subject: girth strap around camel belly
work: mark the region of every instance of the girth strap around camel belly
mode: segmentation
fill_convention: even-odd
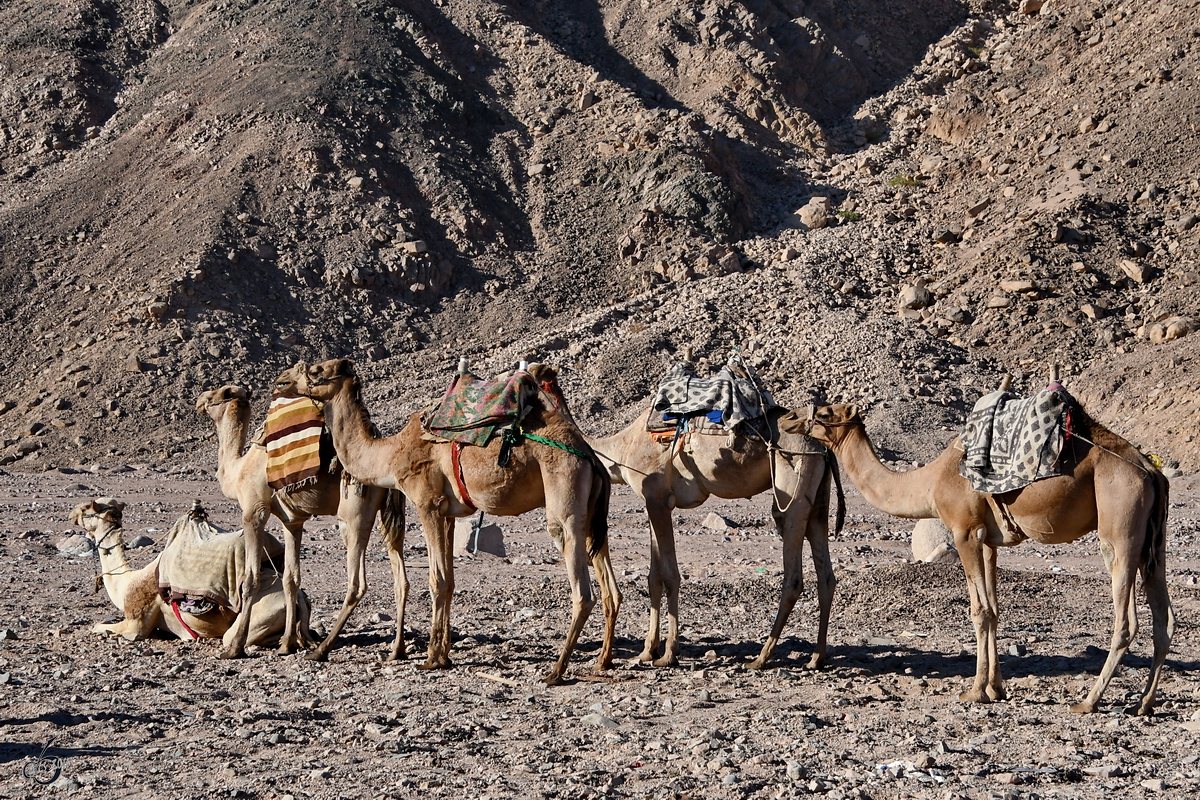
[[[464,446],[463,442],[453,442],[451,447],[452,469],[457,487],[464,503],[468,508],[470,514],[477,510],[471,499],[466,486],[461,461],[461,453]]]

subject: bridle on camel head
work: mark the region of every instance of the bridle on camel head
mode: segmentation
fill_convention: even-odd
[[[108,510],[103,513],[97,513],[91,510],[82,515],[86,518],[99,518],[113,525],[100,539],[93,541],[89,538],[93,545],[94,579],[93,593],[98,592],[103,583],[103,578],[109,575],[123,574],[133,570],[127,564],[122,572],[104,572],[101,560],[101,554],[107,556],[123,544],[121,537],[122,526],[119,521],[115,521],[107,516]],[[106,547],[105,543],[115,534],[118,542]]]

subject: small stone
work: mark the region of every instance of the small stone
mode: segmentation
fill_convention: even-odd
[[[1171,223],[1172,227],[1181,232],[1191,230],[1197,223],[1199,221],[1197,215],[1193,214],[1189,214]]]
[[[703,656],[706,660],[713,661],[717,660],[718,655],[714,648],[706,651]]]
[[[991,204],[990,198],[983,198],[968,206],[966,210],[967,214],[972,217],[977,217],[985,211]]]
[[[151,546],[155,544],[155,540],[152,538],[144,534],[139,534],[127,543],[126,547],[129,549],[139,549]]]
[[[148,366],[140,359],[136,353],[130,353],[123,363],[122,368],[125,372],[138,373],[145,372]]]
[[[999,284],[1000,290],[1010,293],[1018,293],[1035,292],[1039,290],[1034,282],[1026,279],[1020,279],[1018,280],[1011,280],[1003,281]]]
[[[827,197],[812,197],[808,203],[797,212],[801,222],[810,229],[824,228],[828,223],[830,204]]]
[[[1130,279],[1142,284],[1148,282],[1150,278],[1150,267],[1144,264],[1128,260],[1123,260],[1120,264],[1122,269]]]
[[[93,548],[90,538],[82,534],[75,534],[66,537],[56,544],[56,548],[62,553],[72,556],[87,556],[91,555]]]
[[[310,772],[310,777],[314,779],[326,779],[330,777],[332,773],[326,768],[321,768],[319,769],[315,769]]]
[[[1159,792],[1165,791],[1168,786],[1164,780],[1160,779],[1149,779],[1141,781],[1140,785],[1150,791]]]
[[[1028,651],[1025,645],[1021,643],[1013,643],[1009,649],[1009,654],[1013,656],[1022,656],[1026,655]]]
[[[1011,298],[1003,296],[991,296],[986,302],[986,308],[993,309],[1007,308],[1011,306],[1012,302]]]
[[[618,727],[619,723],[614,719],[598,713],[592,712],[582,717],[581,722],[599,727],[612,728]]]
[[[950,563],[958,560],[958,555],[954,545],[953,533],[938,519],[923,519],[918,521],[913,530],[911,547],[914,560],[926,563]]]
[[[939,243],[946,244],[956,243],[961,240],[963,229],[959,226],[952,226],[941,230],[934,236],[934,240]]]
[[[544,175],[548,175],[550,172],[550,167],[543,163],[536,163],[530,165],[526,173],[531,177],[534,177]]]
[[[428,251],[428,246],[426,240],[413,240],[415,241],[404,242],[400,245],[408,254],[416,254],[423,253]]]
[[[739,527],[723,516],[714,512],[710,512],[703,521],[703,526],[711,530],[720,531],[727,531]]]
[[[1080,306],[1080,310],[1084,315],[1093,320],[1103,319],[1107,312],[1104,308],[1091,303],[1085,303]]]
[[[898,299],[898,306],[903,309],[921,309],[932,305],[935,299],[932,293],[925,287],[922,281],[915,285],[906,285],[901,288]]]
[[[1121,766],[1113,764],[1103,764],[1098,766],[1084,767],[1081,771],[1086,774],[1101,778],[1108,778],[1119,777],[1125,774]]]
[[[1045,0],[1021,0],[1019,7],[1019,13],[1026,15],[1033,15],[1039,13],[1044,4]]]
[[[381,344],[375,344],[367,352],[368,358],[372,361],[380,361],[386,359],[389,354],[388,350]]]
[[[806,772],[805,768],[799,761],[788,761],[786,768],[786,774],[789,779],[793,781],[799,781],[805,776]]]
[[[68,793],[77,791],[82,788],[82,784],[74,778],[66,775],[60,775],[50,786],[53,790]]]
[[[740,776],[736,773],[729,773],[722,778],[722,784],[727,785],[733,785],[737,783],[741,780]]]

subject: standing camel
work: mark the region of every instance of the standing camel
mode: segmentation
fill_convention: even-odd
[[[1050,544],[1072,543],[1096,529],[1101,551],[1111,576],[1115,621],[1109,654],[1093,688],[1084,701],[1070,707],[1074,713],[1092,713],[1137,631],[1134,585],[1139,567],[1152,616],[1154,655],[1148,683],[1136,713],[1151,714],[1158,684],[1175,625],[1165,578],[1166,520],[1169,482],[1133,445],[1092,420],[1079,407],[1073,410],[1074,430],[1060,458],[1070,465],[1067,474],[1043,479],[1011,492],[989,496],[975,491],[958,470],[963,451],[954,442],[928,466],[903,473],[893,472],[879,461],[856,406],[838,405],[813,409],[808,420],[793,412],[779,422],[782,430],[807,433],[836,451],[851,479],[871,505],[891,515],[907,518],[938,518],[952,531],[966,577],[977,644],[977,669],[972,688],[959,696],[962,701],[984,703],[1005,698],[997,647],[998,605],[996,586],[997,547],[1016,545],[1028,538]]]
[[[820,668],[826,659],[828,622],[836,582],[828,551],[828,519],[831,470],[826,467],[826,450],[800,434],[777,434],[773,417],[770,423],[773,440],[770,444],[745,433],[730,435],[685,434],[677,447],[656,441],[646,430],[649,410],[623,430],[608,438],[589,439],[589,443],[610,465],[611,479],[630,486],[645,503],[652,535],[649,573],[650,617],[645,646],[638,659],[659,666],[672,666],[678,663],[678,605],[681,576],[676,554],[671,510],[698,508],[711,494],[723,498],[749,498],[774,487],[772,515],[783,542],[784,573],[778,609],[771,632],[750,668],[761,669],[767,664],[803,587],[802,548],[805,538],[809,541],[817,579],[817,591],[820,611],[817,644],[808,667]],[[656,658],[660,642],[660,605],[664,588],[667,596],[668,632],[663,656]]]
[[[404,659],[404,615],[409,586],[403,558],[404,526],[404,497],[397,492],[352,485],[345,470],[340,477],[322,472],[313,483],[291,492],[274,492],[267,483],[267,449],[258,442],[246,449],[250,413],[249,394],[243,387],[229,385],[199,395],[196,411],[207,414],[215,424],[219,444],[217,478],[224,496],[239,503],[243,513],[247,572],[239,593],[243,610],[248,611],[257,593],[264,529],[271,513],[285,526],[283,582],[288,616],[279,649],[280,654],[292,653],[301,643],[297,631],[296,604],[300,580],[299,552],[304,522],[316,515],[336,515],[347,550],[347,590],[342,608],[328,635],[306,658],[324,661],[348,619],[366,592],[365,552],[377,512],[393,575],[398,624],[388,660]],[[250,613],[241,614],[221,656],[225,658],[244,657]]]
[[[450,667],[450,604],[453,592],[453,520],[481,510],[497,516],[513,516],[544,506],[550,533],[562,550],[572,594],[572,618],[562,653],[545,680],[548,685],[561,683],[571,653],[595,603],[587,570],[588,555],[596,569],[605,615],[605,634],[596,669],[610,668],[616,619],[621,599],[607,546],[607,514],[610,486],[607,471],[594,460],[529,438],[521,446],[512,448],[508,467],[497,464],[503,437],[496,435],[486,447],[462,447],[457,473],[451,443],[423,439],[420,414],[414,415],[398,435],[378,439],[360,393],[360,385],[350,360],[336,359],[310,366],[298,364],[280,378],[292,377],[291,391],[323,401],[327,421],[340,462],[356,479],[369,485],[402,490],[417,509],[427,540],[433,613],[426,669]],[[580,452],[588,450],[585,439],[568,415],[551,368],[534,364],[529,370],[543,389],[520,425],[525,432]]]

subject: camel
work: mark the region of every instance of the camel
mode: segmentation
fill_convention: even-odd
[[[817,577],[819,627],[816,647],[808,666],[813,669],[822,667],[826,659],[828,622],[836,582],[828,550],[828,517],[831,472],[824,457],[826,450],[800,435],[777,435],[771,444],[749,435],[686,434],[678,446],[657,443],[646,431],[650,409],[626,428],[609,438],[588,438],[590,446],[608,462],[611,480],[629,485],[645,503],[651,531],[651,545],[649,574],[650,620],[644,648],[638,659],[659,666],[677,666],[679,650],[678,604],[681,576],[676,554],[671,513],[674,508],[691,509],[701,505],[712,495],[724,498],[749,498],[774,487],[775,494],[772,515],[783,542],[784,573],[778,609],[770,634],[750,668],[761,669],[768,663],[803,586],[802,545],[808,539]],[[663,653],[656,658],[660,644],[660,604],[665,588],[667,599],[668,632]]]
[[[248,391],[234,384],[200,394],[196,411],[207,414],[215,424],[219,444],[217,478],[223,494],[241,506],[245,536],[247,573],[240,591],[241,603],[253,602],[259,580],[263,533],[270,514],[275,514],[285,528],[283,585],[288,604],[287,625],[278,650],[282,654],[293,653],[300,643],[297,636],[295,606],[300,580],[299,554],[304,522],[316,515],[336,515],[347,550],[347,589],[342,609],[325,639],[305,657],[312,660],[324,660],[366,590],[366,549],[377,513],[379,517],[393,576],[397,615],[396,631],[388,660],[405,659],[404,616],[409,585],[403,555],[404,533],[404,497],[397,492],[352,485],[349,475],[320,474],[314,483],[291,492],[274,492],[267,483],[267,450],[258,442],[246,449],[250,411]],[[220,655],[223,659],[244,657],[248,619],[240,618],[234,634]]]
[[[957,438],[936,460],[923,467],[899,474],[882,465],[867,435],[861,414],[853,404],[812,408],[808,420],[793,412],[780,421],[781,430],[807,433],[836,451],[850,478],[871,505],[894,516],[914,519],[939,518],[953,533],[967,583],[977,643],[977,667],[972,688],[959,696],[962,701],[982,703],[1006,698],[997,649],[998,607],[996,588],[997,549],[1031,538],[1041,543],[1071,543],[1096,529],[1111,582],[1115,621],[1109,654],[1093,687],[1083,702],[1070,706],[1074,713],[1092,713],[1137,631],[1134,585],[1139,567],[1152,616],[1154,655],[1147,686],[1135,712],[1151,715],[1161,672],[1175,625],[1165,578],[1166,519],[1169,487],[1166,477],[1128,442],[1091,419],[1078,407],[1071,409],[1075,427],[1061,457],[1071,464],[1068,474],[1047,478],[1010,492],[990,496],[976,492],[958,470],[962,454]]]
[[[91,629],[94,633],[120,636],[131,641],[148,638],[155,630],[166,631],[181,639],[222,638],[227,647],[234,633],[234,620],[237,615],[230,609],[219,607],[205,614],[176,613],[159,593],[157,569],[159,557],[138,570],[130,566],[127,560],[121,530],[124,503],[105,496],[79,505],[70,512],[71,523],[82,527],[95,545],[100,563],[102,581],[111,601],[126,616],[120,623],[98,623]],[[283,585],[277,576],[273,576],[261,587],[248,615],[247,642],[255,645],[266,644],[279,639],[284,630],[286,613]],[[310,607],[306,596],[301,592],[298,599],[298,632],[302,643],[316,642],[308,627]]]
[[[425,440],[419,413],[396,435],[378,438],[360,394],[360,384],[349,359],[334,359],[310,366],[300,363],[283,375],[292,377],[291,391],[322,401],[335,448],[343,467],[364,484],[402,490],[417,509],[429,548],[429,580],[433,612],[427,659],[421,669],[450,668],[450,604],[454,588],[453,563],[453,520],[480,511],[499,516],[514,516],[544,506],[550,532],[563,554],[572,596],[571,622],[561,655],[544,680],[549,686],[561,683],[581,630],[595,603],[587,569],[589,555],[598,577],[605,619],[605,633],[595,668],[610,668],[615,627],[621,597],[610,561],[607,540],[607,511],[610,487],[607,471],[594,458],[584,459],[588,446],[571,417],[557,385],[554,369],[537,363],[528,368],[542,390],[521,425],[525,433],[556,444],[527,440],[512,449],[507,467],[497,465],[503,437],[495,436],[487,446],[462,447],[457,476],[451,443]]]

